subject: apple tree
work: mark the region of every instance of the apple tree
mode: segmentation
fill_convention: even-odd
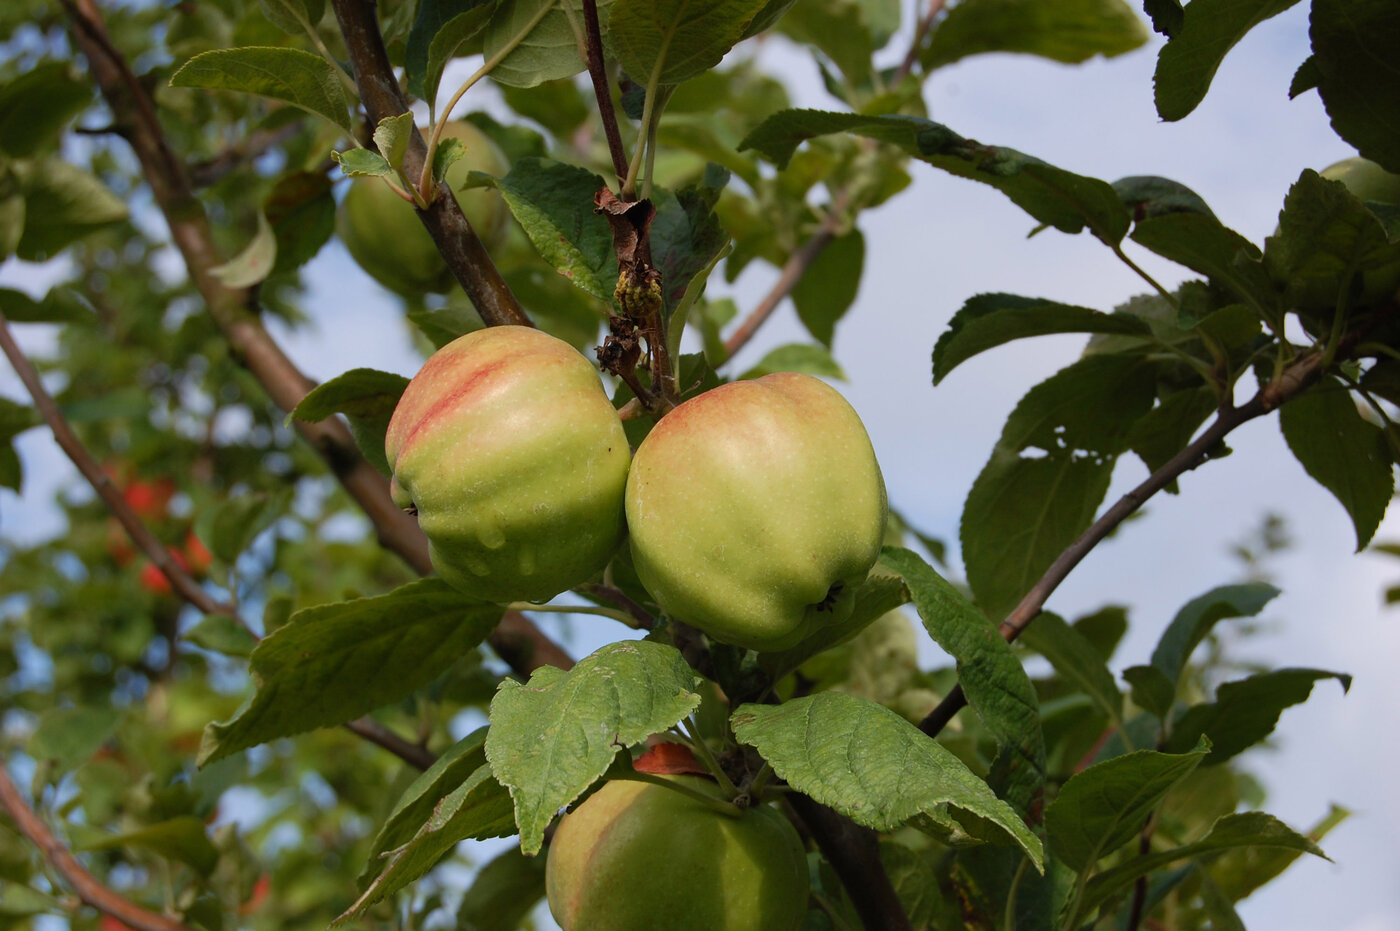
[[[1051,596],[1076,565],[1150,499],[1222,456],[1236,428],[1276,416],[1295,459],[1344,507],[1365,547],[1392,498],[1400,391],[1400,85],[1394,0],[1311,0],[1310,54],[1283,94],[1319,94],[1336,131],[1364,160],[1281,189],[1277,231],[1251,243],[1181,182],[1137,173],[1106,181],[1016,150],[1016,131],[982,142],[930,117],[923,92],[945,66],[971,55],[1011,51],[1070,64],[1129,51],[1162,33],[1153,93],[1162,120],[1189,119],[1234,43],[1291,2],[1068,0],[213,0],[181,3],[9,0],[0,12],[0,267],[37,270],[47,290],[0,289],[0,344],[26,394],[0,398],[0,486],[27,495],[35,467],[14,446],[26,431],[47,431],[77,471],[53,503],[65,530],[42,540],[0,537],[0,657],[5,765],[0,771],[0,928],[537,928],[549,913],[567,929],[1242,928],[1234,905],[1317,846],[1342,813],[1299,827],[1272,817],[1237,757],[1272,736],[1282,712],[1346,673],[1303,666],[1238,672],[1211,650],[1221,621],[1256,617],[1278,590],[1230,575],[1181,604],[1151,653],[1116,679],[1108,667],[1130,621],[1122,608],[1066,619]],[[1031,293],[934,294],[949,319],[931,354],[934,387],[973,356],[1045,334],[1083,334],[1083,355],[1023,393],[963,504],[958,564],[888,493],[860,416],[838,393],[837,322],[901,338],[896,320],[858,300],[867,216],[927,171],[989,186],[1026,213],[1027,228],[1108,250],[1142,279],[1112,310],[1076,306]],[[284,348],[314,308],[305,270],[338,239],[361,289],[388,288],[425,363],[416,377],[356,367],[315,385]],[[817,64],[829,106],[800,108],[760,51],[777,42]],[[808,336],[742,368],[732,361],[789,299]],[[596,633],[597,650],[576,656],[551,636],[558,613]],[[749,267],[771,270],[769,293],[741,308],[730,285]],[[1166,288],[1132,258],[1149,253],[1182,267],[1183,284]],[[1108,483],[1126,456],[1149,476],[1113,502]],[[946,659],[929,669],[915,661],[922,636]]]

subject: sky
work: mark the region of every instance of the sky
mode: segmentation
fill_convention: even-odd
[[[1351,673],[1355,679],[1347,695],[1332,681],[1318,683],[1308,703],[1283,712],[1272,749],[1251,751],[1241,760],[1270,791],[1265,809],[1303,831],[1338,803],[1355,813],[1322,843],[1334,863],[1308,857],[1240,906],[1246,925],[1283,931],[1379,931],[1400,927],[1400,804],[1384,776],[1400,768],[1392,714],[1400,707],[1400,614],[1382,607],[1383,588],[1400,580],[1400,562],[1355,550],[1355,535],[1341,506],[1302,472],[1282,442],[1275,417],[1249,423],[1230,438],[1235,453],[1183,477],[1180,496],[1154,498],[1145,514],[1096,550],[1052,597],[1046,608],[1070,618],[1110,603],[1130,606],[1132,627],[1113,664],[1114,672],[1144,661],[1180,604],[1241,574],[1230,548],[1272,511],[1285,517],[1295,545],[1267,564],[1284,593],[1265,610],[1270,632],[1250,639],[1242,654],[1275,666],[1303,666]],[[1082,337],[1049,337],[1002,346],[964,364],[935,389],[931,382],[929,352],[951,315],[974,293],[1002,290],[1107,310],[1144,289],[1140,280],[1087,235],[1026,234],[1034,222],[995,190],[915,163],[911,189],[861,218],[868,260],[856,306],[837,330],[834,349],[849,379],[838,385],[868,425],[894,505],[921,529],[955,546],[961,503],[1021,394],[1078,356]],[[1355,153],[1332,132],[1315,93],[1290,102],[1285,91],[1295,68],[1307,56],[1306,7],[1301,5],[1256,29],[1229,55],[1202,106],[1180,123],[1162,123],[1153,111],[1151,77],[1159,42],[1112,60],[1071,67],[1025,56],[979,55],[938,71],[925,90],[931,116],[968,138],[1018,149],[1070,170],[1110,180],[1127,175],[1158,174],[1183,182],[1205,198],[1223,222],[1259,244],[1273,230],[1284,193],[1305,166],[1317,169]],[[412,375],[421,361],[398,321],[397,305],[332,244],[307,268],[312,326],[279,336],[303,370],[320,380],[361,365]],[[0,490],[0,535],[31,541],[58,530],[48,500],[74,473],[46,435],[36,429],[20,439],[28,484],[22,498]],[[833,109],[808,59],[775,42],[759,53],[794,89],[798,104]],[[734,363],[740,372],[776,345],[808,340],[787,304]],[[775,275],[755,266],[728,289],[743,311],[756,303]],[[42,293],[46,270],[13,262],[0,267],[0,285]],[[1188,277],[1182,269],[1128,246],[1133,258],[1168,287]],[[1124,456],[1109,501],[1146,476],[1140,461]],[[579,654],[623,633],[594,626],[574,643]],[[42,328],[25,327],[21,339],[37,353],[50,343]],[[1399,511],[1383,523],[1376,540],[1400,540]],[[16,378],[2,369],[0,395],[22,398]],[[922,657],[929,666],[948,662],[930,641]]]

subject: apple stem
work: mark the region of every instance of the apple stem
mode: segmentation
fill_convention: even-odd
[[[744,811],[733,804],[693,789],[681,782],[671,780],[655,775],[633,770],[615,775],[613,778],[654,784],[683,794],[722,815],[736,819],[743,817]]]
[[[681,721],[689,738],[687,742],[700,761],[713,776],[731,800],[739,795],[739,790],[725,772],[699,732],[692,718],[688,716]]]
[[[570,614],[589,614],[611,618],[620,622],[633,629],[642,629],[636,618],[625,612],[600,606],[584,605],[569,605],[537,604],[530,602],[513,602],[504,606],[510,611]]]

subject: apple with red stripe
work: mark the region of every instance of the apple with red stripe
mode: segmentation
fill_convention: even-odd
[[[593,364],[567,343],[527,326],[500,326],[467,334],[439,349],[411,381],[397,405],[386,434],[386,456],[392,471],[391,493],[400,506],[414,511],[428,539],[433,565],[444,580],[468,595],[495,602],[542,601],[583,582],[602,570],[623,540],[623,498],[631,453],[621,424]]]

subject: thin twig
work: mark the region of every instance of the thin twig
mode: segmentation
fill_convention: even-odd
[[[859,826],[830,808],[798,793],[791,793],[788,800],[840,878],[867,931],[912,931],[912,925],[883,865],[878,844],[878,836],[873,830]]]
[[[0,311],[0,347],[32,398],[36,409],[49,427],[56,441],[136,545],[166,577],[175,592],[206,614],[219,614],[236,617],[233,606],[216,601],[172,556],[169,548],[157,538],[126,500],[121,491],[77,437],[56,402],[44,386],[37,370],[13,337],[4,313]]]
[[[1069,574],[1096,546],[1151,497],[1185,473],[1203,464],[1228,434],[1245,423],[1270,412],[1299,394],[1313,383],[1321,373],[1322,353],[1314,350],[1300,357],[1287,367],[1279,378],[1266,384],[1251,400],[1241,406],[1222,409],[1212,423],[1200,436],[1154,472],[1143,482],[1123,496],[1062,552],[997,628],[1006,642],[1014,641],[1039,613],[1050,596]],[[968,702],[962,686],[958,684],[921,723],[920,730],[935,737]]]
[[[756,333],[793,289],[822,252],[835,239],[840,222],[836,217],[836,210],[827,213],[814,235],[795,250],[784,265],[775,284],[737,329],[733,331],[724,343],[727,358],[731,358],[751,340]]]
[[[587,68],[598,104],[600,116],[619,185],[622,185],[628,173],[628,158],[623,144],[604,65],[600,25],[596,0],[583,0],[583,9],[585,28]]]
[[[428,770],[437,759],[437,755],[428,750],[423,746],[408,740],[369,717],[363,717],[346,723],[344,727],[368,741],[392,753],[404,761],[420,770]]]
[[[935,21],[945,5],[945,0],[930,0],[927,10],[916,26],[916,30],[905,57],[890,83],[896,85],[912,72],[927,39],[934,26]]]
[[[37,849],[63,880],[69,884],[83,902],[139,931],[194,931],[190,927],[172,918],[146,909],[121,896],[98,881],[76,858],[60,839],[55,836],[29,806],[11,779],[4,765],[0,765],[0,805],[11,817],[20,831]]]

